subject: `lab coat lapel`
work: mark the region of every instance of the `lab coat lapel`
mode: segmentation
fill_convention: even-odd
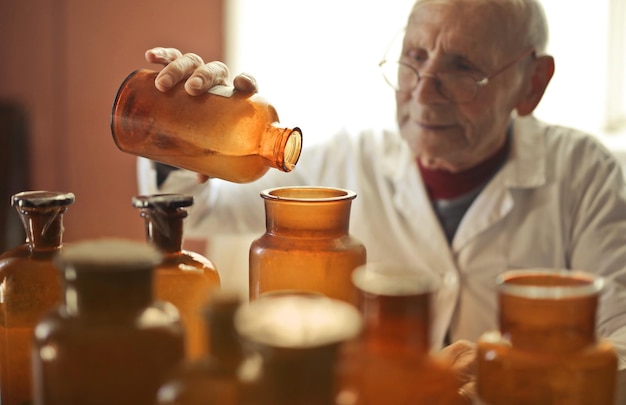
[[[412,225],[408,227],[411,234],[411,242],[415,250],[420,252],[419,262],[423,263],[426,268],[437,269],[441,276],[456,266],[451,250],[444,233],[434,211],[426,190],[418,171],[417,165],[411,155],[403,159],[405,164],[401,165],[405,170],[398,172],[398,160],[395,161],[396,172],[394,178],[395,187],[394,202],[395,207]]]
[[[514,207],[515,200],[513,195],[514,189],[524,189],[537,187],[545,184],[546,179],[545,166],[545,141],[543,137],[543,129],[533,117],[515,118],[513,123],[512,144],[509,158],[502,168],[491,180],[469,208],[459,226],[452,243],[452,251],[456,254],[480,234],[489,228],[499,223]]]
[[[431,269],[439,279],[442,284],[433,297],[431,336],[432,350],[439,350],[442,346],[459,295],[459,271],[454,257],[438,219],[435,214],[429,198],[418,171],[417,166],[413,159],[413,164],[404,165],[409,169],[396,179],[396,192],[394,196],[394,204],[396,208],[411,224],[408,228],[411,233],[409,240],[403,242],[413,244],[407,247],[412,253],[413,260],[417,269]]]

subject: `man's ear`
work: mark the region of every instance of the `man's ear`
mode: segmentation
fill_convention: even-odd
[[[531,114],[534,110],[542,98],[545,91],[554,73],[555,68],[554,57],[546,55],[537,57],[532,63],[531,67],[532,71],[524,92],[520,97],[520,99],[516,106],[516,108],[518,115],[523,116]]]

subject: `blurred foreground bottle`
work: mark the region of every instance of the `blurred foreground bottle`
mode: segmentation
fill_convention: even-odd
[[[175,305],[179,311],[185,330],[186,340],[186,355],[188,359],[197,358],[205,354],[207,337],[206,326],[201,311],[211,292],[220,287],[220,277],[213,263],[205,257],[195,252],[183,250],[183,222],[188,214],[186,208],[193,204],[193,197],[175,194],[161,194],[149,196],[137,196],[132,199],[133,206],[141,210],[141,215],[145,220],[146,239],[163,254],[163,261],[155,267],[154,282],[156,298],[169,302]]]
[[[185,91],[182,82],[166,93],[157,90],[154,83],[158,72],[146,70],[138,70],[129,75],[119,89],[112,108],[111,127],[114,140],[120,150],[181,168],[238,183],[250,182],[261,177],[272,167],[288,173],[294,168],[299,158],[302,145],[301,131],[297,128],[290,129],[278,126],[278,116],[274,108],[258,94],[237,92],[232,87],[216,86],[204,95],[190,96]]]
[[[257,405],[335,405],[338,355],[343,344],[356,336],[361,328],[361,318],[355,307],[350,304],[315,294],[269,294],[242,307],[236,314],[235,323],[236,329],[248,348],[262,357],[261,375],[259,382],[260,387]]]
[[[349,227],[351,204],[356,195],[353,191],[334,188],[318,187],[284,187],[265,190],[261,193],[265,205],[266,219],[266,233],[251,243],[249,257],[249,278],[250,298],[255,299],[265,292],[280,290],[297,290],[317,292],[332,298],[355,304],[354,290],[351,279],[353,269],[366,263],[366,249],[362,243],[349,234]]]
[[[58,273],[52,259],[62,250],[63,217],[69,205],[73,203],[75,198],[72,193],[40,191],[29,191],[13,195],[11,202],[20,216],[25,228],[26,240],[24,244],[3,253],[0,257],[0,405],[20,405],[29,403],[32,398],[31,379],[31,345],[34,327],[40,318],[59,303],[61,298],[61,285]]]
[[[157,405],[248,405],[256,402],[247,402],[245,376],[242,370],[245,358],[244,351],[234,326],[234,319],[235,313],[241,304],[241,298],[235,294],[223,291],[216,291],[207,304],[204,313],[210,334],[208,355],[193,361],[187,361],[179,368],[173,374],[159,390]]]
[[[341,388],[338,398],[339,405],[377,405],[384,404],[441,405],[464,404],[466,400],[458,394],[459,385],[450,365],[430,355],[430,302],[437,285],[432,275],[393,265],[369,264],[359,267],[353,274],[353,279],[360,296],[359,306],[364,322],[364,328],[360,338],[347,346],[342,355],[340,375],[342,376]]]
[[[595,331],[598,297],[603,285],[603,279],[583,272],[542,270],[507,271],[497,278],[500,330],[484,334],[478,342],[477,367],[477,382],[478,394],[485,403],[492,405],[512,405],[531,404],[535,405],[576,404],[613,405],[615,400],[617,369],[617,357],[610,343],[597,340]]]
[[[153,300],[152,283],[153,270],[162,257],[154,247],[144,243],[113,239],[101,239],[77,243],[64,249],[56,261],[64,282],[64,299],[62,304],[42,318],[36,327],[33,348],[34,403],[40,405],[88,404],[93,405],[154,405],[158,388],[172,368],[184,359],[184,333],[175,307],[168,303]]]

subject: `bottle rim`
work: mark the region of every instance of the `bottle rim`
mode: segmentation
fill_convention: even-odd
[[[336,344],[355,337],[362,329],[362,318],[355,306],[339,300],[320,295],[292,293],[260,298],[245,304],[237,310],[235,317],[235,326],[238,334],[250,343],[271,347],[289,349],[303,349]]]
[[[161,208],[172,209],[189,207],[193,205],[194,201],[193,196],[171,193],[166,193],[162,194],[142,195],[132,197],[132,205],[136,208]]]
[[[605,283],[603,278],[594,274],[583,271],[575,270],[536,268],[538,269],[518,270],[509,270],[497,276],[496,281],[496,285],[499,292],[503,294],[532,299],[552,299],[556,300],[561,299],[581,297],[597,295],[604,287]]]
[[[74,203],[75,199],[75,194],[68,192],[53,191],[39,190],[34,191],[26,191],[15,194],[11,197],[11,205],[16,207],[29,208],[63,207]]]
[[[360,290],[367,293],[384,296],[409,296],[427,294],[436,291],[440,286],[440,280],[434,275],[421,270],[417,267],[409,266],[401,264],[385,263],[370,263],[357,267],[352,273],[352,281],[355,287]]]
[[[289,186],[285,187],[278,187],[266,189],[261,192],[261,198],[268,200],[279,200],[299,202],[328,202],[346,200],[352,200],[356,198],[357,194],[351,190],[341,188],[317,186]]]
[[[289,172],[293,170],[298,162],[301,155],[302,145],[302,131],[297,126],[290,131],[286,138],[283,150],[283,153],[281,165],[281,169],[285,172]]]

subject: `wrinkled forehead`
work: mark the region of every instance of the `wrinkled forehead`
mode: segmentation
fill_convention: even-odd
[[[418,0],[415,4],[408,19],[406,35],[408,40],[434,41],[441,37],[445,38],[447,46],[470,56],[474,55],[481,58],[505,59],[510,55],[517,53],[523,41],[520,22],[507,0]]]

